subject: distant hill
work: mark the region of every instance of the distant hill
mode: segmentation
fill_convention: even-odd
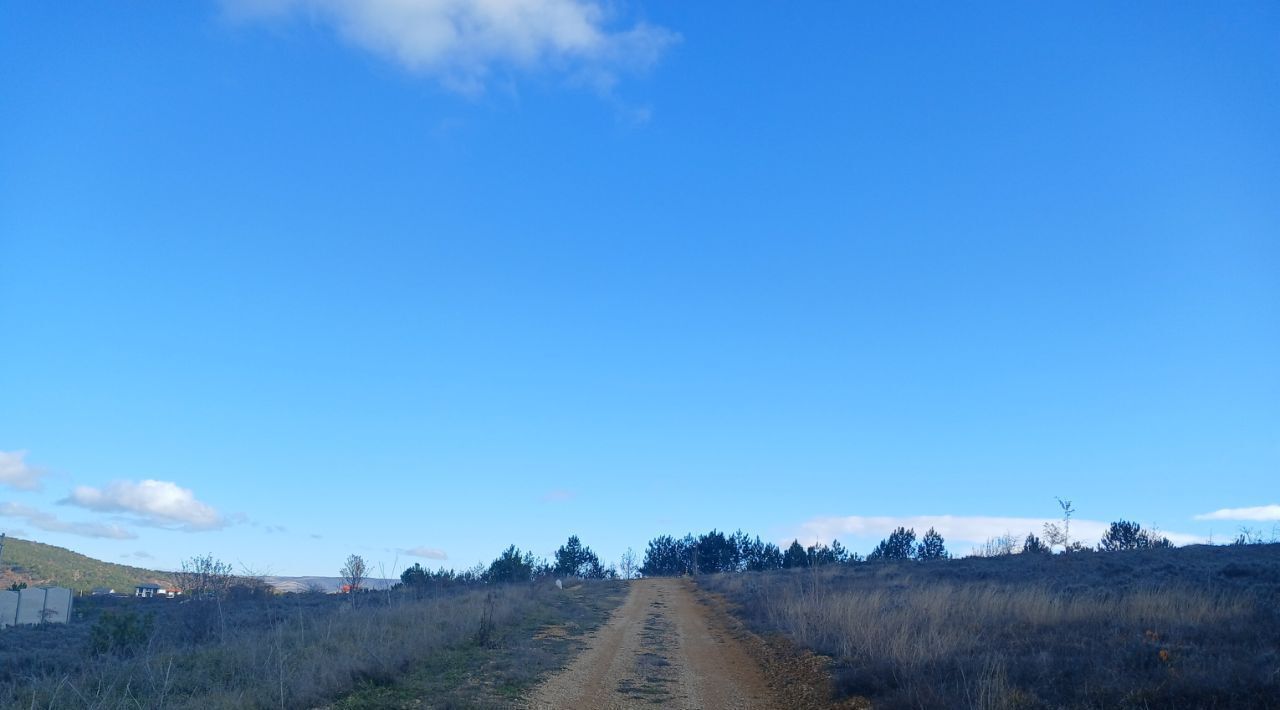
[[[312,591],[328,593],[338,592],[342,585],[342,578],[338,577],[305,576],[297,577],[267,576],[262,579],[276,591],[281,593],[290,592],[308,592]],[[384,589],[400,581],[397,579],[365,579],[364,586],[369,589]]]
[[[109,587],[120,593],[131,593],[135,584],[167,580],[168,573],[158,571],[105,562],[59,547],[42,543],[6,537],[0,561],[0,585],[7,589],[12,583],[24,582],[30,586],[63,586],[78,591],[88,591],[95,587]]]
[[[118,593],[132,593],[134,586],[140,583],[165,582],[171,576],[165,572],[100,561],[64,548],[37,542],[6,537],[0,561],[0,590],[15,583],[24,582],[30,586],[64,586],[77,591],[88,591],[95,587],[113,588]],[[279,592],[321,591],[332,594],[340,589],[342,581],[339,577],[306,576],[300,577],[269,576],[262,579]],[[398,579],[366,579],[365,586],[370,589],[384,589],[399,581]]]

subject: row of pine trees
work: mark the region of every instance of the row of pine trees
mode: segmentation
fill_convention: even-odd
[[[801,568],[869,561],[904,559],[931,560],[949,558],[943,537],[934,529],[929,529],[917,544],[915,531],[899,527],[865,558],[848,550],[836,539],[829,545],[818,543],[805,547],[796,539],[784,550],[772,543],[764,542],[757,536],[752,537],[741,531],[728,534],[715,530],[697,536],[689,533],[680,539],[666,534],[648,542],[640,572],[647,576],[663,576]]]
[[[553,560],[540,559],[511,545],[490,563],[459,572],[443,569],[429,571],[416,563],[401,574],[401,587],[418,591],[451,586],[528,581],[549,577],[594,579],[629,578],[636,576],[667,576],[789,569],[896,560],[932,561],[950,558],[943,536],[931,527],[918,540],[914,529],[898,527],[865,557],[846,549],[838,540],[806,546],[795,540],[785,549],[740,531],[726,533],[715,530],[699,535],[688,534],[679,538],[665,534],[649,541],[641,563],[637,564],[629,550],[618,566],[602,564],[599,556],[574,535],[556,550]],[[1112,524],[1096,549],[1106,551],[1171,547],[1170,540],[1123,519]],[[1051,546],[1030,533],[1022,545],[1023,554],[1051,554]],[[1013,545],[1009,544],[1003,554],[1013,554]],[[1064,551],[1085,549],[1077,545]]]

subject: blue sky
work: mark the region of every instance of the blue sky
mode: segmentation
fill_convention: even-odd
[[[1273,3],[920,3],[762,3],[247,0],[125,5],[0,2],[0,529],[112,560],[167,568],[202,552],[280,574],[332,574],[353,551],[395,573],[411,562],[467,567],[514,543],[546,556],[572,532],[610,559],[660,533],[742,528],[774,540],[836,536],[864,551],[898,522],[938,525],[960,553],[992,533],[1023,534],[1057,513],[1055,495],[1074,500],[1083,536],[1120,517],[1158,526],[1182,542],[1280,523],[1280,8]]]

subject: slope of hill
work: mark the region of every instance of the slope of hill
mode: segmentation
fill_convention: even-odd
[[[86,591],[96,587],[114,588],[117,592],[130,593],[135,584],[167,579],[168,573],[100,561],[66,549],[42,543],[7,537],[4,542],[3,554],[0,560],[0,583],[5,588],[14,583],[24,582],[30,586],[45,585],[63,586],[79,591]]]
[[[311,592],[334,593],[341,589],[343,582],[341,577],[307,576],[265,576],[261,578],[278,593],[297,592]],[[370,578],[364,580],[363,587],[372,590],[381,590],[386,589],[399,582],[399,579],[388,579]]]

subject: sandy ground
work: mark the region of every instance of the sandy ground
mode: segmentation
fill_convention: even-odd
[[[688,708],[723,709],[784,707],[770,691],[760,665],[726,627],[722,620],[697,601],[687,580],[655,578],[633,581],[627,599],[589,641],[587,647],[565,670],[547,680],[535,690],[529,706],[538,710],[559,709]]]

